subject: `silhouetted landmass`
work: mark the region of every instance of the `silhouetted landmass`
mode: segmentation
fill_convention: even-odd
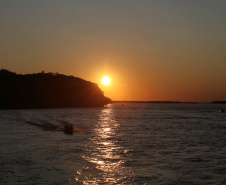
[[[43,72],[34,74],[27,74],[23,75],[19,74],[3,69],[0,72],[0,109],[14,109],[37,108],[60,108],[83,107],[101,107],[109,103],[111,103],[111,99],[104,96],[103,92],[96,84],[82,79],[77,77],[72,76],[68,76],[61,74],[55,73],[45,73]]]
[[[226,101],[214,101],[211,103],[216,104],[226,104]]]
[[[113,103],[171,103],[175,104],[184,103],[198,103],[196,102],[187,102],[173,101],[113,101]]]

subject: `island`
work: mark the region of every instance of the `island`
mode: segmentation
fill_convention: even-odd
[[[23,109],[46,108],[64,108],[87,107],[102,107],[112,102],[110,98],[104,96],[104,92],[99,88],[97,84],[77,77],[71,76],[67,76],[62,74],[56,73],[46,73],[43,71],[39,73],[27,74],[17,74],[5,69],[0,69],[0,109]]]
[[[213,101],[212,104],[226,104],[226,101]]]

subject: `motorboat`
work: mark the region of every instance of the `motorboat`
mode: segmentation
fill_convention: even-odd
[[[63,132],[66,134],[72,135],[73,133],[73,125],[71,124],[65,124],[64,127]]]

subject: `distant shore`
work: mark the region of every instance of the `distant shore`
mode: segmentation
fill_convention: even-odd
[[[189,102],[173,101],[112,101],[112,103],[123,103],[121,104],[128,103],[158,103],[162,104],[163,103],[178,104],[195,104],[204,103],[219,104],[226,104],[226,101],[220,101],[204,102]]]

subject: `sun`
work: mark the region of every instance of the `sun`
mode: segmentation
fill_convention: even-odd
[[[105,85],[109,85],[111,81],[112,80],[108,77],[106,76],[102,78],[102,83]]]

